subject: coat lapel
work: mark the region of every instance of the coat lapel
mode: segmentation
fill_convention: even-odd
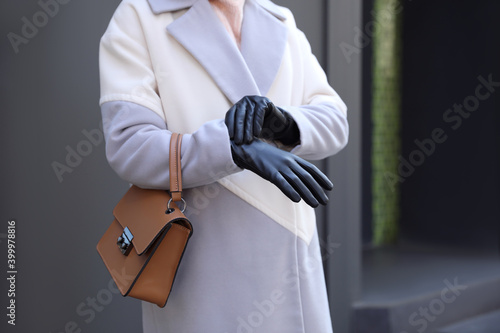
[[[192,54],[195,59],[202,65],[226,96],[232,103],[236,103],[239,99],[246,95],[259,95],[260,92],[244,60],[242,55],[211,7],[210,2],[206,1],[197,1],[187,12],[172,23],[167,28],[168,32],[188,51]]]
[[[154,14],[159,14],[164,12],[175,11],[191,7],[194,3],[199,0],[147,0]]]
[[[242,30],[241,52],[250,71],[259,89],[262,96],[267,94],[277,74],[281,64],[287,40],[287,29],[284,23],[279,19],[285,19],[281,16],[275,16],[254,1],[246,1]]]
[[[287,30],[277,6],[266,0],[246,0],[242,29],[241,52],[237,47],[212,9],[208,0],[149,0],[152,10],[156,14],[190,7],[187,11],[168,26],[167,31],[174,38],[200,63],[231,102],[235,103],[245,95],[266,95],[275,79],[281,63],[286,44]]]

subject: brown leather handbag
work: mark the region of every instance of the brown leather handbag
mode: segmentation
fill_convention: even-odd
[[[182,186],[180,156],[182,134],[173,133],[170,144],[170,195],[163,190],[142,189],[133,185],[126,193],[113,210],[114,220],[97,245],[97,250],[123,296],[129,296],[156,304],[160,307],[164,307],[168,298],[181,260],[187,243],[193,232],[191,222],[184,216],[185,203],[182,197]],[[184,207],[180,210],[175,202],[182,202]]]

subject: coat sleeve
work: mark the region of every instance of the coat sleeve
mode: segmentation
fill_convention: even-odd
[[[168,129],[157,87],[154,69],[143,34],[139,17],[129,2],[122,2],[115,13],[101,41],[99,59],[100,65],[101,97],[100,101],[106,145],[106,156],[111,166],[121,178],[140,187],[146,188],[169,189],[169,146],[171,133]],[[241,171],[234,163],[231,155],[229,135],[223,120],[215,120],[206,123],[193,133],[184,135],[181,150],[181,157],[183,184],[185,188],[194,187],[211,183],[230,174]]]
[[[292,33],[294,33],[299,42],[302,58],[303,88],[302,105],[298,106],[280,106],[285,110],[293,117],[297,124],[300,132],[300,144],[294,148],[291,152],[303,158],[314,160],[326,158],[337,153],[346,146],[348,139],[349,128],[347,120],[347,107],[335,90],[331,87],[323,70],[314,55],[312,54],[310,45],[305,36],[301,31],[296,28],[292,15],[291,20],[293,23]]]

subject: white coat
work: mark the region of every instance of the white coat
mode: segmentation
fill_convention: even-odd
[[[143,324],[145,332],[332,332],[313,210],[304,203],[294,204],[273,185],[249,171],[239,169],[232,161],[227,130],[222,119],[230,106],[246,95],[263,95],[288,112],[297,122],[300,132],[300,144],[291,151],[304,158],[319,159],[332,155],[345,146],[348,132],[345,105],[328,83],[304,35],[296,27],[290,11],[267,0],[246,0],[239,50],[206,0],[125,0],[118,7],[102,40],[100,53],[101,97],[107,156],[110,164],[123,179],[143,187],[168,189],[168,145],[171,131],[184,133],[181,157],[187,213],[193,224],[194,234],[184,256],[167,306],[163,309],[143,303]]]

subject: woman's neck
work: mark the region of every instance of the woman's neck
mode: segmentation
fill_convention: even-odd
[[[228,32],[235,41],[239,48],[241,41],[241,29],[243,17],[243,8],[245,0],[209,0],[209,1],[220,20],[223,24]]]

